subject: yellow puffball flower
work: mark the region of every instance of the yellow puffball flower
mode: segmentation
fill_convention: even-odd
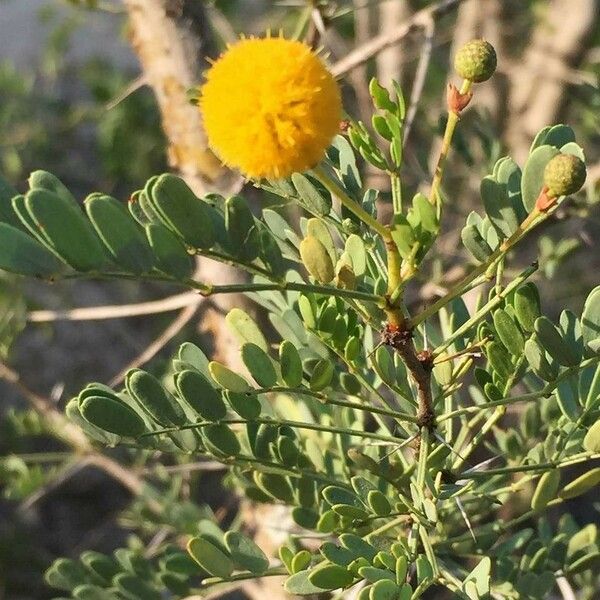
[[[229,47],[212,65],[206,73],[206,81],[201,89],[200,104],[209,145],[225,164],[236,168],[249,178],[284,178],[295,172],[302,172],[318,164],[339,127],[342,108],[339,88],[335,80],[322,61],[307,45],[298,41],[267,37],[263,39],[242,39]]]

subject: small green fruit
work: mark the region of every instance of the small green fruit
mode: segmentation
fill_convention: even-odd
[[[496,52],[490,43],[482,39],[477,39],[469,42],[460,48],[455,56],[454,65],[456,72],[464,79],[477,83],[483,82],[489,79],[495,71],[497,64]]]
[[[558,154],[547,163],[544,172],[544,184],[547,188],[547,194],[549,198],[572,194],[578,191],[584,184],[586,177],[586,169],[585,165],[578,157],[568,154]]]

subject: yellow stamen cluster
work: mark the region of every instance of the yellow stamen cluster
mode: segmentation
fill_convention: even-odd
[[[295,172],[302,172],[318,164],[339,127],[341,116],[341,99],[338,85],[321,60],[307,45],[297,41],[269,37],[262,39],[243,39],[228,48],[206,73],[206,81],[201,89],[200,107],[203,114],[204,124],[210,146],[224,163],[239,170],[249,178],[284,178]]]

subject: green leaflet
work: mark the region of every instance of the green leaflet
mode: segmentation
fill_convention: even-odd
[[[241,449],[239,441],[233,431],[226,424],[211,424],[201,429],[203,438],[208,448],[214,452],[218,456],[223,456],[227,457],[239,454]]]
[[[196,537],[189,540],[187,547],[187,551],[191,556],[206,572],[215,577],[228,578],[234,570],[234,564],[231,558],[209,540],[202,537]]]
[[[523,204],[528,213],[532,211],[543,186],[543,176],[544,170],[548,162],[560,152],[556,147],[549,145],[541,145],[532,151],[524,166],[521,184],[521,188]]]
[[[247,570],[259,575],[268,569],[269,564],[269,560],[261,549],[248,537],[239,532],[230,531],[225,534],[224,541],[233,562],[238,568]]]
[[[211,216],[212,207],[196,196],[185,182],[180,178],[170,174],[164,174],[159,177],[151,188],[151,197],[155,209],[165,224],[188,245],[195,248],[208,249],[215,243],[215,236]]]
[[[316,587],[326,590],[332,590],[342,588],[351,584],[354,578],[352,574],[346,569],[338,565],[330,564],[325,564],[312,570],[308,576],[309,581]]]
[[[153,264],[152,252],[143,233],[130,216],[124,206],[115,199],[105,195],[92,195],[83,202],[89,218],[97,233],[114,261],[126,271],[138,274],[150,271]]]
[[[328,215],[331,210],[332,205],[331,196],[315,179],[299,173],[293,173],[291,177],[294,186],[298,195],[307,208],[312,212],[322,216]]]
[[[124,404],[108,397],[102,396],[88,396],[79,404],[79,410],[83,418],[93,425],[111,433],[125,437],[136,437],[142,434],[146,429],[143,420],[130,408]]]
[[[47,278],[56,276],[63,268],[62,263],[42,245],[37,241],[21,231],[5,223],[0,223],[0,268],[13,273],[30,276]]]
[[[487,214],[490,220],[496,229],[503,237],[507,238],[515,232],[519,225],[519,218],[516,212],[512,201],[509,196],[507,186],[494,180],[492,177],[485,177],[482,181],[480,189],[482,200]]]
[[[547,317],[541,316],[535,322],[535,332],[541,344],[549,354],[563,366],[574,366],[578,365],[580,361],[580,357],[565,341],[559,331]]]
[[[532,497],[531,504],[532,510],[543,510],[552,499],[556,498],[560,483],[561,476],[560,469],[554,469],[543,474],[539,480]]]
[[[303,378],[303,369],[300,356],[296,348],[293,343],[285,340],[281,344],[279,350],[279,356],[282,379],[288,387],[293,388],[300,386]]]
[[[583,446],[587,451],[596,453],[600,452],[600,420],[597,420],[589,429],[586,434],[583,442]]]
[[[484,239],[479,230],[475,225],[471,225],[467,224],[461,231],[461,238],[464,245],[477,261],[483,262],[492,254],[492,250],[486,240]]]
[[[15,190],[9,182],[7,182],[0,174],[0,223],[5,223],[21,230],[22,225],[12,206],[11,199],[19,193]]]
[[[230,391],[240,393],[248,391],[250,387],[246,380],[222,364],[215,361],[211,361],[208,366],[210,374],[214,381],[223,388]]]
[[[563,489],[559,491],[559,496],[564,500],[576,497],[585,493],[597,486],[600,482],[600,467],[594,467],[586,473],[580,476],[566,485]]]
[[[522,328],[527,332],[532,333],[534,330],[536,320],[541,314],[540,300],[539,293],[536,286],[531,282],[527,282],[516,290],[514,297],[514,306],[517,319]]]
[[[596,286],[589,294],[584,305],[581,321],[582,334],[584,342],[594,353],[600,351],[600,286]]]
[[[256,227],[255,220],[245,199],[240,196],[233,196],[226,201],[225,206],[225,226],[231,248],[232,254],[242,260],[250,262],[258,256],[260,248],[260,238],[258,228]]]
[[[144,371],[137,369],[133,369],[127,375],[125,381],[126,388],[132,398],[136,400],[137,404],[159,424],[164,427],[184,425],[187,421],[185,414],[180,405],[172,395],[164,389],[158,380],[150,374]]]
[[[260,387],[267,388],[272,387],[276,384],[277,376],[272,360],[264,350],[257,345],[252,343],[247,343],[243,345],[241,350],[243,362],[253,378]]]
[[[311,276],[321,283],[327,283],[331,282],[335,275],[333,262],[325,246],[316,237],[308,236],[302,240],[300,247],[300,255],[305,266]]]
[[[194,262],[181,243],[172,232],[162,225],[157,223],[151,223],[146,226],[146,235],[156,260],[156,266],[164,273],[177,279],[184,279],[188,278],[192,275],[194,267]]]
[[[75,269],[82,272],[95,270],[99,270],[106,265],[107,259],[99,240],[90,224],[74,201],[49,191],[41,189],[33,189],[25,196],[24,207],[35,225],[38,236],[42,237],[67,263]]]
[[[262,332],[254,320],[243,310],[239,308],[232,308],[225,318],[226,323],[235,335],[241,345],[247,342],[252,343],[259,347],[266,352],[268,349],[268,344]]]
[[[333,377],[334,369],[333,363],[327,359],[321,359],[316,365],[310,377],[309,384],[310,389],[314,391],[320,391],[329,386]]]
[[[189,370],[184,370],[177,374],[175,378],[175,385],[182,399],[196,412],[205,420],[212,421],[218,421],[224,418],[227,411],[226,406],[220,395],[203,375],[195,371]]]
[[[493,315],[493,322],[501,342],[512,355],[519,357],[522,353],[524,346],[524,338],[521,332],[512,318],[504,309],[497,309]]]

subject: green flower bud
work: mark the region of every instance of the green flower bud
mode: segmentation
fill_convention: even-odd
[[[578,191],[584,184],[586,177],[586,168],[584,163],[576,156],[569,154],[559,154],[551,159],[545,167],[543,180],[546,187],[548,197],[557,197],[572,194]]]
[[[477,39],[469,42],[460,48],[457,53],[454,60],[454,66],[456,71],[462,78],[476,83],[483,82],[489,79],[495,71],[497,64],[497,59],[495,51],[492,45],[488,42],[482,39]]]

